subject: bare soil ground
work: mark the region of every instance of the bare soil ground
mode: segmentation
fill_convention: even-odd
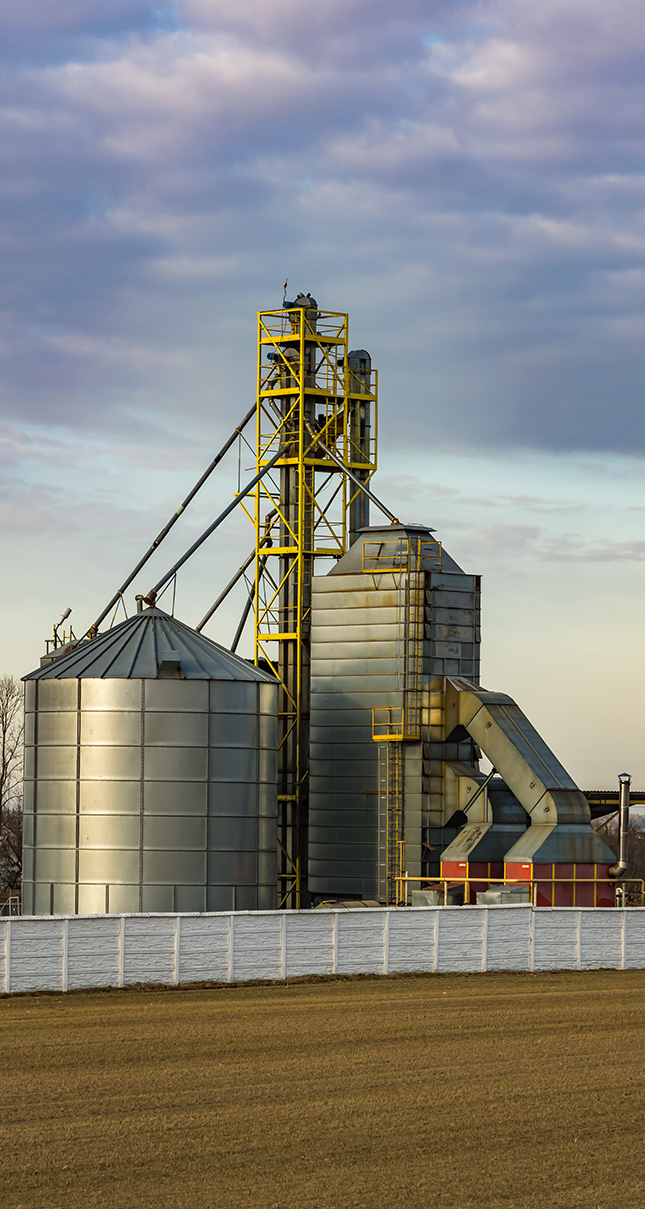
[[[0,1157],[0,1203],[4,1209],[167,1209],[238,1209],[330,1209],[428,1206],[432,1209],[610,1208],[645,1205],[643,1068],[645,1060],[645,972],[414,976],[200,989],[147,990],[11,997],[0,999],[2,1142]]]

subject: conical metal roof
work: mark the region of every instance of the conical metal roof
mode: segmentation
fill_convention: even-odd
[[[24,677],[24,680],[79,678],[159,679],[162,666],[171,672],[179,667],[183,678],[199,679],[276,682],[273,677],[157,608],[148,608],[93,639],[84,641],[74,648]]]
[[[386,563],[388,552],[392,553],[395,542],[401,542],[401,551],[409,538],[415,543],[419,539],[428,543],[428,550],[425,556],[422,549],[420,569],[434,571],[439,570],[436,559],[436,549],[433,537],[435,530],[425,525],[404,524],[398,523],[378,525],[362,528],[359,537],[328,573],[330,575],[354,574],[364,571],[363,546],[368,542],[373,552],[378,543],[383,543],[384,563]],[[441,567],[442,572],[464,574],[463,570],[446,551],[442,548]],[[379,569],[376,565],[372,566],[368,558],[369,569]]]

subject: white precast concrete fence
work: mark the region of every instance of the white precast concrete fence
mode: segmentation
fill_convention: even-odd
[[[200,914],[111,915],[5,918],[0,929],[0,991],[17,992],[124,986],[140,983],[242,982],[249,980],[272,980],[311,975],[607,969],[645,969],[645,908],[539,908],[516,906],[358,909]]]

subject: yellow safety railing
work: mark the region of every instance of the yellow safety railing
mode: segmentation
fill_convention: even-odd
[[[412,740],[418,738],[418,727],[406,725],[407,712],[402,705],[372,708],[372,737],[375,742]]]
[[[638,878],[562,878],[548,877],[505,879],[498,877],[479,875],[463,877],[424,877],[405,875],[396,878],[396,906],[407,906],[407,884],[414,882],[422,882],[427,889],[443,889],[444,902],[447,906],[448,890],[464,886],[464,905],[470,905],[469,887],[471,883],[504,886],[532,886],[532,899],[536,898],[538,885],[552,884],[552,898],[553,903],[555,883],[572,885],[574,889],[574,901],[572,905],[575,906],[575,885],[609,885],[620,891],[624,900],[628,893],[623,889],[627,885],[636,884],[640,885],[640,890],[635,892],[640,898],[639,906],[645,906],[645,880]]]
[[[437,563],[437,569],[441,569],[442,561],[442,542],[432,539],[422,539],[400,538],[391,540],[363,542],[362,551],[362,569],[364,573],[418,570],[423,559],[428,559]]]

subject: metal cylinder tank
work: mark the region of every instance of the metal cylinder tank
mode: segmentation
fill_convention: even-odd
[[[274,678],[154,607],[52,660],[25,678],[25,787],[23,909],[25,914],[193,911],[276,908],[277,725],[277,683]]]
[[[439,743],[432,729],[445,675],[479,677],[479,578],[465,574],[425,526],[396,524],[367,527],[328,575],[314,578],[312,586],[312,684],[311,705],[309,886],[314,898],[351,897],[394,902],[396,874],[404,851],[406,873],[422,877],[439,873],[438,858],[447,841],[443,823],[443,776],[445,760],[461,761],[475,770],[474,743],[465,731],[449,743]],[[401,723],[400,741],[374,742],[374,717],[391,718],[394,732]]]

